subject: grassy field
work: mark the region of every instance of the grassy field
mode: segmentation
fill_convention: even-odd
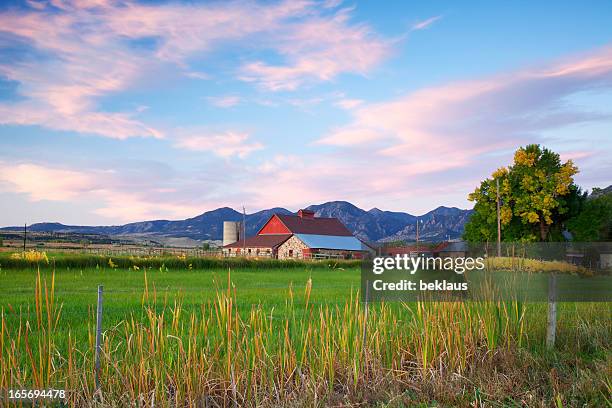
[[[561,303],[557,347],[551,352],[544,348],[546,305],[514,302],[371,304],[366,312],[358,296],[360,272],[355,264],[250,264],[242,266],[237,260],[232,269],[202,263],[199,269],[185,259],[175,264],[140,259],[128,267],[128,260],[115,260],[115,268],[102,261],[94,268],[42,262],[40,267],[11,264],[0,269],[0,388],[66,388],[70,405],[128,406],[222,406],[245,405],[284,406],[340,405],[369,406],[610,406],[612,360],[611,351],[612,320],[610,303]],[[96,291],[98,283],[104,285],[104,330],[101,369],[101,392],[95,393],[93,363]]]
[[[280,318],[286,313],[288,293],[291,287],[296,293],[303,293],[309,279],[312,283],[312,293],[309,303],[316,305],[343,304],[351,295],[356,296],[360,283],[360,272],[358,268],[342,269],[301,268],[283,269],[232,269],[193,269],[114,269],[106,268],[55,269],[55,303],[63,305],[58,329],[65,334],[69,330],[81,340],[87,340],[87,325],[96,309],[97,285],[104,285],[104,309],[105,325],[111,327],[133,314],[142,315],[146,307],[161,311],[179,301],[184,312],[189,313],[198,311],[202,305],[216,301],[218,292],[227,290],[229,272],[231,281],[232,293],[236,295],[234,305],[241,314],[248,314],[252,307],[260,305],[273,312],[273,316]],[[20,318],[35,319],[34,290],[39,270],[35,268],[18,270],[3,268],[0,272],[0,306],[5,309],[7,322],[12,325]],[[54,270],[44,266],[40,271],[41,282],[50,282]],[[299,310],[306,306],[301,295],[293,301],[292,307]]]

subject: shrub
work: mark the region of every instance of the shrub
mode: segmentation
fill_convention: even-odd
[[[33,250],[29,250],[29,251],[11,254],[10,259],[15,260],[22,261],[27,264],[37,264],[44,261],[47,265],[49,262],[46,252],[44,252]]]

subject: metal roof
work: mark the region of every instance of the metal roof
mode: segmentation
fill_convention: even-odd
[[[359,251],[367,249],[363,243],[353,236],[315,235],[317,234],[294,234],[310,248],[317,249],[347,250],[354,251]]]

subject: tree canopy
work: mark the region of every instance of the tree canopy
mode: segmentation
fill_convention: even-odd
[[[464,239],[473,242],[487,242],[495,240],[497,235],[497,183],[499,182],[500,216],[502,228],[502,241],[535,241],[562,240],[563,224],[579,213],[586,197],[574,183],[574,176],[579,171],[570,159],[563,163],[558,154],[535,143],[518,149],[515,153],[512,165],[498,169],[468,196],[469,200],[475,202],[474,211],[465,228]]]
[[[572,232],[573,240],[581,242],[604,241],[612,241],[612,193],[609,193],[597,196],[595,191],[600,189],[594,189],[592,196],[585,203],[579,214],[567,223],[569,231]]]

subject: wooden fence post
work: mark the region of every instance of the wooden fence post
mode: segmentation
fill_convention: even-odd
[[[96,332],[95,359],[95,381],[96,391],[100,390],[100,380],[99,376],[100,368],[100,354],[102,345],[101,344],[102,321],[103,311],[103,285],[99,285],[97,295],[97,309]]]
[[[550,273],[549,277],[548,294],[548,315],[546,337],[546,347],[550,349],[554,348],[556,334],[557,318],[557,286],[556,277],[555,273]]]
[[[362,354],[365,353],[366,344],[367,338],[367,329],[368,313],[369,291],[369,282],[370,281],[366,280],[365,295],[365,303],[363,331],[362,348]]]

